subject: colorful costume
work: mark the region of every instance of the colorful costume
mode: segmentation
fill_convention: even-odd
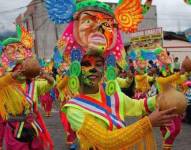
[[[76,134],[73,130],[72,130],[65,113],[61,111],[63,110],[62,109],[66,103],[69,99],[74,96],[71,91],[70,93],[69,90],[67,86],[68,77],[67,77],[65,73],[63,76],[59,74],[57,77],[57,88],[59,92],[59,97],[58,99],[60,103],[60,119],[63,126],[64,130],[66,133],[67,134],[66,141],[67,144],[71,146],[69,147],[73,147],[74,144],[75,146]],[[67,71],[65,67],[63,71],[63,72]]]
[[[53,145],[50,136],[48,132],[41,116],[37,108],[38,96],[44,93],[54,86],[50,84],[44,80],[35,81],[31,80],[27,82],[24,77],[19,77],[18,80],[13,79],[11,73],[8,74],[0,78],[0,92],[1,98],[0,109],[0,113],[3,119],[6,120],[5,138],[6,150],[42,150],[46,148],[53,149]],[[17,26],[18,38],[9,38],[5,40],[1,43],[3,46],[3,52],[1,58],[3,66],[8,70],[5,71],[11,71],[16,69],[21,66],[20,63],[25,59],[33,56],[31,50],[32,46],[32,38],[28,32],[22,27]],[[25,82],[18,82],[23,81]]]
[[[127,126],[124,122],[124,118],[126,115],[129,116],[140,116],[150,112],[154,110],[155,106],[155,100],[149,99],[150,100],[145,99],[138,101],[131,99],[123,94],[120,90],[117,92],[112,96],[104,95],[105,91],[99,91],[101,92],[96,94],[90,95],[80,95],[67,102],[65,106],[65,110],[70,123],[73,130],[78,131],[84,122],[85,125],[85,115],[90,114],[95,117],[95,120],[103,127],[101,128],[113,130],[116,128],[121,128]],[[96,144],[90,141],[89,145],[86,146],[92,146],[91,144],[96,147],[94,144]],[[87,141],[86,143],[82,143],[82,147],[86,145]],[[118,148],[122,148],[121,144]],[[84,136],[90,138],[86,135],[82,135]],[[125,145],[129,148],[129,145]],[[89,139],[85,139],[83,140],[87,140]],[[100,148],[102,147],[98,147],[96,148]],[[114,149],[116,148],[112,148],[110,149]],[[93,130],[97,131],[96,129]]]
[[[58,48],[64,50],[65,61],[70,64],[68,80],[68,86],[69,90],[78,95],[66,102],[63,109],[73,130],[76,131],[81,143],[81,149],[87,150],[90,148],[108,150],[116,149],[133,148],[137,144],[139,150],[144,148],[142,141],[146,140],[147,149],[153,150],[156,148],[153,141],[152,133],[150,123],[147,117],[144,118],[132,126],[125,127],[124,118],[126,115],[131,116],[140,116],[154,110],[155,106],[155,98],[145,99],[138,101],[133,100],[126,96],[121,92],[116,79],[116,69],[115,71],[116,61],[120,60],[123,47],[121,36],[116,23],[117,22],[119,28],[126,32],[131,32],[136,30],[138,25],[143,18],[141,6],[139,0],[121,0],[114,13],[109,5],[96,0],[85,0],[77,3],[76,6],[72,0],[68,1],[61,1],[46,0],[46,6],[51,20],[57,23],[63,23],[70,22],[58,43]],[[80,92],[79,86],[81,82],[88,87],[91,87],[98,83],[98,75],[92,75],[97,72],[103,72],[103,65],[99,65],[103,61],[99,54],[103,55],[106,65],[105,79],[100,83],[100,87],[97,93],[91,94],[85,94]],[[120,130],[114,130],[118,128]]]
[[[139,99],[148,97],[148,93],[150,89],[150,81],[151,83],[154,79],[154,77],[149,76],[147,72],[148,63],[147,61],[152,58],[149,58],[146,54],[150,52],[145,50],[141,50],[137,49],[139,50],[134,50],[129,53],[131,60],[135,61],[134,62],[135,74],[134,80],[135,78],[135,86],[134,97],[135,99]]]
[[[160,68],[161,76],[157,77],[156,80],[157,86],[160,94],[160,92],[164,92],[165,90],[171,87],[172,87],[176,88],[178,83],[183,82],[181,78],[181,77],[180,73],[174,73],[173,75],[173,69],[171,63],[171,59],[168,55],[165,49],[158,49],[157,55],[159,63]],[[164,149],[171,149],[176,137],[180,132],[181,128],[181,124],[182,118],[183,117],[179,116],[174,119],[173,120],[171,125],[167,127],[162,127],[160,128],[163,138],[163,145]]]
[[[45,94],[39,97],[40,101],[41,101],[41,105],[45,112],[47,117],[50,117],[51,115],[51,111],[53,103],[54,99],[55,100],[51,94],[54,94],[54,89],[50,89],[52,90],[45,93]]]
[[[182,85],[186,88],[185,89],[184,92],[188,102],[188,106],[187,106],[185,118],[184,117],[185,122],[189,123],[190,125],[191,121],[191,81],[189,80],[187,81]]]
[[[4,133],[6,125],[6,122],[1,116],[0,114],[0,150],[2,150],[3,145]],[[5,72],[3,71],[5,70],[1,65],[0,73],[0,77],[2,77],[3,76]]]

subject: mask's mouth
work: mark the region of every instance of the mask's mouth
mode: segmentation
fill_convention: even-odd
[[[95,44],[99,46],[100,45],[106,45],[107,43],[106,39],[104,35],[100,33],[93,33],[93,35],[92,33],[88,39],[88,42],[91,43]]]
[[[19,55],[15,56],[15,58],[17,61],[21,61],[25,59],[24,58],[22,55]]]
[[[87,77],[89,78],[88,79],[94,80],[95,79],[99,77],[96,75],[91,75]]]

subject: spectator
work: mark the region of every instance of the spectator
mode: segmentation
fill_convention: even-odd
[[[180,71],[180,65],[179,58],[177,57],[175,57],[174,62],[174,72],[176,72]]]

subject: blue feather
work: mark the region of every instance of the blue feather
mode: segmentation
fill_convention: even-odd
[[[129,56],[131,60],[136,60],[136,58],[137,56],[135,51],[134,50],[130,52],[129,55]]]
[[[157,59],[156,55],[153,51],[149,50],[141,50],[141,56],[146,60],[156,60]]]
[[[76,6],[74,1],[72,0],[45,0],[45,6],[48,12],[49,19],[55,23],[56,24],[62,24],[70,22],[73,18],[73,15],[76,9]]]
[[[54,62],[56,68],[58,68],[61,62],[62,63],[63,62],[63,58],[61,53],[59,51],[57,47],[55,47],[54,50],[53,58]]]

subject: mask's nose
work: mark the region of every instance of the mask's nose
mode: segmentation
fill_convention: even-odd
[[[98,31],[103,34],[105,31],[102,25],[102,24],[98,26]]]
[[[90,73],[96,73],[98,71],[94,68],[93,67],[90,71]]]

